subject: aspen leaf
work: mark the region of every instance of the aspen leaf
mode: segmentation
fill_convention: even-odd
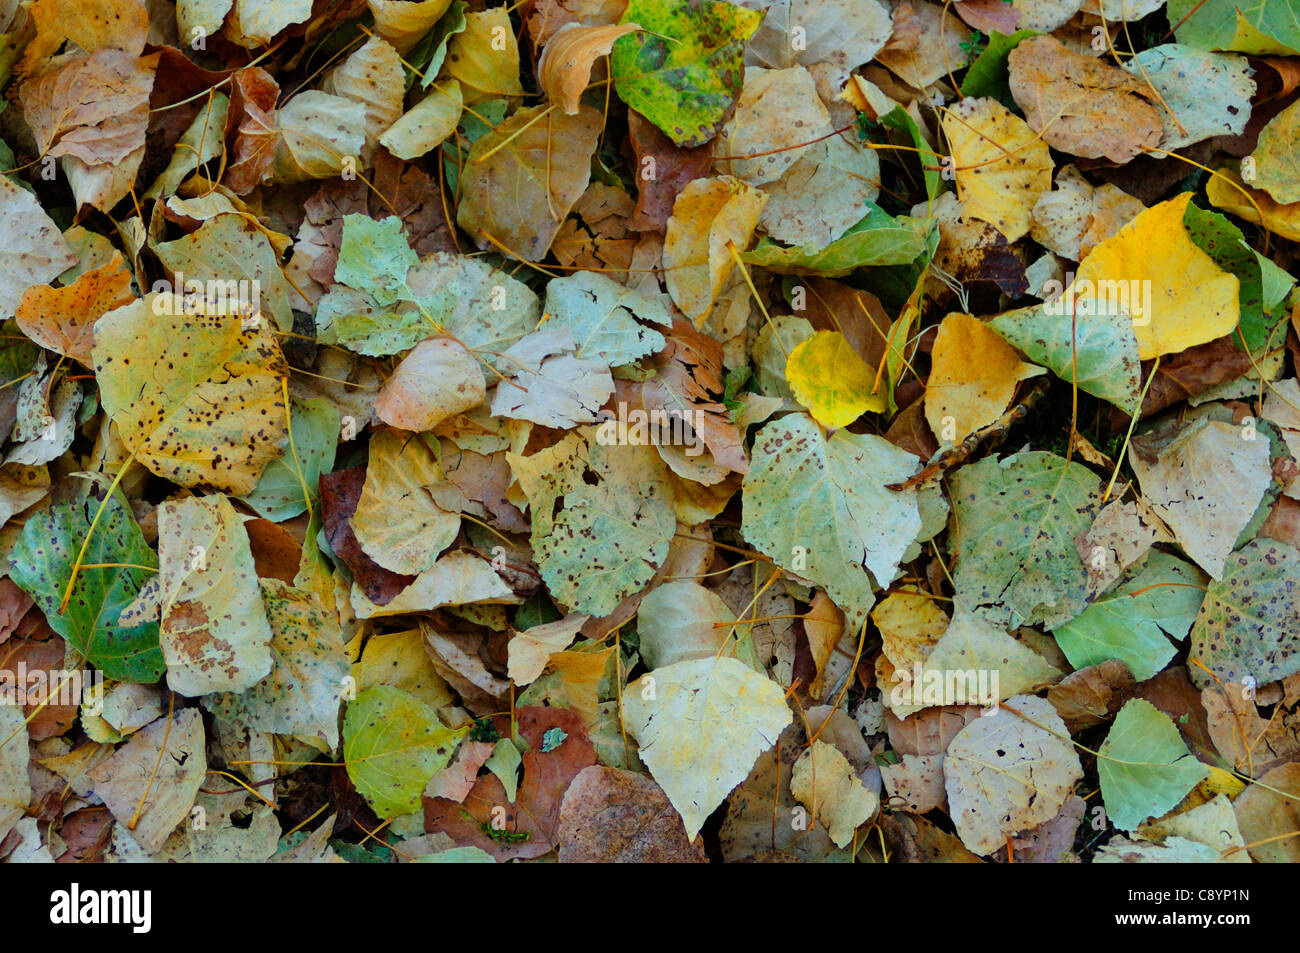
[[[592,25],[566,24],[556,31],[547,42],[537,67],[539,84],[549,99],[560,105],[566,114],[575,115],[579,111],[580,99],[590,79],[591,68],[597,59],[610,53],[615,41],[620,37],[637,31],[640,27],[635,23],[625,23],[617,25]]]
[[[968,314],[953,313],[943,319],[933,346],[931,373],[926,385],[925,408],[927,422],[943,443],[959,443],[969,434],[997,419],[1012,401],[1019,381],[1043,373],[1042,369],[1023,362],[1009,345],[983,322]],[[952,419],[952,435],[947,436],[946,418]]]
[[[888,404],[883,394],[873,392],[888,387],[887,381],[879,380],[875,369],[868,365],[839,331],[819,331],[811,338],[799,344],[790,351],[785,370],[785,375],[795,399],[804,405],[818,422],[828,427],[845,427],[867,411],[883,412]]]
[[[782,730],[794,719],[780,686],[735,659],[724,657],[689,660],[662,667],[628,686],[624,691],[623,718],[627,731],[637,739],[640,756],[682,819],[689,839],[693,840],[710,814],[748,774],[758,756],[774,745]],[[654,696],[647,698],[646,679],[653,677]]]

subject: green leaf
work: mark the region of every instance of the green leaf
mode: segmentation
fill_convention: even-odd
[[[1157,675],[1175,654],[1176,648],[1169,640],[1185,638],[1199,610],[1204,594],[1202,586],[1206,577],[1190,564],[1163,552],[1152,551],[1141,566],[1131,569],[1117,587],[1099,598],[1076,618],[1054,630],[1053,635],[1073,667],[1079,669],[1111,659],[1118,659],[1126,663],[1137,681],[1144,681]]]
[[[1137,342],[1129,319],[1118,313],[1092,315],[1073,321],[1068,313],[1051,314],[1041,305],[1004,312],[987,323],[1013,346],[1025,354],[1031,362],[1048,367],[1062,380],[1073,381],[1076,366],[1080,390],[1112,403],[1130,415],[1137,409],[1142,384]]]
[[[955,576],[956,596],[969,600],[972,606],[1004,607],[1009,616],[1007,627],[1044,622],[1050,626],[1063,624],[1081,613],[1087,605],[1086,571],[1075,545],[1075,538],[1090,528],[1100,504],[1100,480],[1086,467],[1047,452],[1035,451],[1013,455],[1003,460],[988,458],[958,470],[952,481],[953,514],[950,530],[957,557]]]
[[[1300,551],[1286,543],[1258,537],[1229,556],[1220,578],[1211,582],[1191,633],[1191,658],[1200,661],[1224,683],[1248,684],[1243,680],[1251,677],[1258,686],[1274,682],[1300,671]],[[1192,680],[1201,689],[1215,682],[1200,666],[1191,665]]]
[[[421,84],[425,89],[434,82],[444,61],[451,37],[465,31],[467,23],[465,14],[468,4],[462,0],[454,0],[447,12],[438,20],[435,26],[417,45],[407,57],[408,62],[423,73]],[[408,70],[406,85],[408,93],[416,76],[414,70]]]
[[[424,789],[435,774],[449,763],[468,727],[452,730],[441,723],[433,709],[404,691],[390,686],[378,686],[363,692],[348,706],[344,721],[344,758],[351,781],[381,818],[392,818],[418,810]]]
[[[1237,276],[1239,283],[1240,322],[1239,326],[1240,336],[1233,334],[1233,340],[1240,347],[1242,337],[1249,351],[1255,352],[1270,345],[1277,346],[1282,342],[1276,333],[1279,325],[1286,317],[1284,312],[1270,316],[1267,312],[1278,304],[1280,282],[1275,272],[1281,269],[1254,251],[1246,242],[1243,233],[1223,215],[1198,208],[1194,203],[1189,203],[1184,216],[1184,224],[1193,242],[1215,261],[1220,268]],[[1266,305],[1264,297],[1264,262],[1269,266],[1269,290],[1272,303]]]
[[[964,97],[993,97],[1010,109],[1018,110],[1009,86],[1007,66],[1009,55],[1021,41],[1029,37],[1041,35],[1039,30],[1023,29],[1008,35],[993,31],[989,33],[988,45],[972,62],[959,89]]]
[[[820,274],[830,276],[844,275],[859,267],[902,265],[911,263],[927,250],[927,237],[930,230],[928,221],[907,217],[893,218],[875,207],[869,215],[839,238],[822,248],[815,243],[786,248],[766,239],[741,256],[747,264],[760,266],[781,274]]]
[[[570,276],[551,280],[547,285],[544,312],[549,315],[548,324],[570,328],[577,348],[575,355],[578,359],[597,359],[612,367],[633,363],[639,358],[663,349],[666,343],[662,334],[639,323],[637,318],[670,327],[672,318],[662,303],[594,272],[579,272]]]
[[[1144,699],[1132,699],[1123,706],[1099,752],[1097,764],[1103,800],[1110,821],[1121,830],[1133,831],[1149,817],[1162,815],[1178,804],[1189,791],[1209,775],[1209,769],[1192,756],[1171,719]]]
[[[348,214],[344,219],[341,245],[335,270],[335,280],[372,296],[380,305],[389,306],[406,296],[406,278],[408,271],[418,263],[418,257],[410,247],[403,231],[401,220],[394,215],[379,221],[362,214]]]
[[[502,352],[532,330],[541,316],[540,301],[528,286],[478,259],[438,252],[424,258],[405,276],[410,299],[386,309],[365,293],[337,285],[321,299],[315,319],[320,343],[335,344],[368,356],[389,356],[412,348],[422,340],[441,333],[455,337],[470,350],[479,349],[482,360],[494,367],[500,359],[491,352]]]
[[[878,436],[838,430],[829,438],[809,416],[794,413],[764,426],[754,438],[752,467],[743,484],[742,534],[749,542],[786,569],[825,588],[832,600],[849,616],[849,630],[856,632],[874,603],[872,580],[883,586],[893,580],[904,553],[922,529],[915,488],[892,492],[885,485],[905,480],[919,469],[919,459]]]
[[[1212,50],[1230,50],[1253,54],[1300,55],[1300,8],[1291,0],[1169,0],[1167,7],[1168,21],[1174,25],[1177,41],[1199,49]]]
[[[631,0],[620,22],[638,24],[644,31],[622,37],[612,46],[611,69],[618,97],[665,132],[679,146],[695,148],[715,136],[743,83],[745,46],[762,21],[763,14],[721,0],[702,0],[696,6],[681,0]]]
[[[306,512],[309,498],[313,509],[317,507],[320,474],[332,471],[340,433],[340,413],[331,402],[323,398],[296,398],[291,398],[292,449],[270,463],[253,491],[239,498],[263,517],[274,522],[281,522]]]
[[[82,563],[106,568],[80,569],[66,611],[58,610],[74,564],[99,503],[95,499],[57,504],[28,518],[13,549],[11,577],[40,606],[52,628],[110,679],[150,684],[158,681],[165,669],[159,642],[159,627],[156,620],[132,627],[118,626],[119,615],[156,574],[140,567],[158,567],[157,559],[128,509],[115,497],[109,499],[89,541]]]

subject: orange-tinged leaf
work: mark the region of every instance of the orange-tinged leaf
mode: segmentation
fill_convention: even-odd
[[[932,353],[932,371],[926,388],[925,407],[927,421],[941,443],[957,443],[973,432],[997,419],[1011,403],[1020,380],[1043,373],[1042,368],[1024,363],[1002,337],[977,318],[965,313],[952,313],[940,324]]]
[[[555,33],[547,44],[538,65],[539,84],[550,100],[559,105],[567,115],[577,115],[581,96],[589,81],[592,67],[597,58],[608,55],[614,42],[620,37],[641,29],[635,22],[617,25],[591,26],[567,24]]]
[[[96,320],[104,314],[134,300],[130,287],[131,275],[120,253],[114,252],[112,259],[102,267],[82,274],[70,285],[59,288],[41,284],[28,289],[16,311],[18,325],[25,334],[43,347],[72,358],[87,366],[92,366],[93,327]]]

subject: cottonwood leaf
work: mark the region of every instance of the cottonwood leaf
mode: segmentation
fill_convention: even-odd
[[[347,707],[343,727],[345,764],[352,782],[379,817],[392,818],[418,810],[424,789],[435,774],[449,763],[461,739],[469,730],[469,726],[454,730],[444,725],[432,709],[408,693],[390,686],[379,686],[362,692]]]
[[[713,138],[742,86],[745,45],[762,21],[762,14],[719,0],[704,0],[694,7],[672,0],[630,0],[620,22],[638,24],[643,31],[618,39],[612,49],[611,68],[616,93],[625,103],[655,124],[679,146],[699,146]]]
[[[212,699],[211,709],[221,715],[231,713],[241,722],[256,730],[295,736],[329,752],[338,746],[338,715],[350,667],[336,613],[326,609],[317,596],[312,593],[286,585],[278,579],[264,579],[260,581],[263,602],[273,635],[270,645],[273,667],[265,678],[237,695],[223,695]]]
[[[1091,158],[1104,156],[1117,163],[1129,162],[1146,147],[1156,147],[1163,137],[1160,117],[1150,88],[1134,76],[1095,58],[1074,52],[1052,36],[1037,36],[1022,40],[1009,55],[1010,87],[1016,103],[1024,110],[1027,123],[1048,145],[1073,155]]]
[[[555,491],[529,495],[533,514],[532,545],[543,578],[556,600],[576,610],[597,617],[609,615],[624,598],[644,588],[668,555],[669,543],[677,527],[670,503],[671,491],[666,470],[651,446],[602,446],[598,443],[578,447],[574,467]],[[538,518],[542,509],[551,510],[559,493],[563,493],[563,507],[550,523]]]
[[[365,146],[361,156],[368,164],[373,156],[381,135],[399,119],[403,112],[404,75],[401,57],[385,40],[373,36],[324,77],[321,87],[324,92],[355,101],[364,107]]]
[[[216,495],[163,502],[158,509],[159,564],[162,601],[160,639],[169,688],[190,698],[221,691],[241,692],[255,685],[272,670],[271,643],[274,635],[267,618],[248,537],[238,514],[225,496]]]
[[[507,674],[516,685],[523,686],[535,681],[542,673],[551,657],[566,648],[574,639],[589,617],[581,614],[572,614],[553,622],[536,625],[515,633],[511,638],[508,647],[508,661]]]
[[[541,89],[552,102],[559,105],[566,114],[573,115],[579,111],[580,99],[590,80],[591,69],[596,60],[609,54],[614,43],[620,37],[640,29],[637,23],[625,23],[618,25],[594,25],[566,24],[556,31],[547,42],[537,66],[538,79]]]
[[[747,64],[779,69],[799,65],[825,64],[833,70],[831,87],[838,90],[852,69],[871,61],[889,40],[893,27],[887,7],[876,0],[738,0],[740,6],[766,13],[744,52]],[[791,25],[802,28],[801,42],[797,47],[792,41]]]
[[[281,331],[290,331],[294,324],[289,302],[291,289],[280,267],[277,254],[265,230],[250,216],[226,212],[210,218],[197,230],[175,241],[155,244],[154,249],[159,258],[171,273],[184,276],[185,288],[176,288],[177,293],[187,292],[191,280],[206,283],[206,295],[219,301],[222,294],[230,304],[249,305],[253,314],[268,313]]]
[[[759,226],[772,238],[787,244],[825,246],[842,235],[862,218],[862,213],[879,197],[881,174],[876,151],[853,144],[842,134],[816,142],[776,181],[763,186],[768,199],[760,215]]]
[[[52,628],[67,641],[69,646],[110,678],[126,682],[154,683],[165,671],[157,621],[125,626],[118,619],[154,575],[147,567],[157,567],[158,560],[130,512],[117,497],[108,498],[92,533],[90,528],[100,504],[95,500],[59,503],[28,518],[13,548],[11,577],[40,607]],[[79,553],[88,536],[89,541],[81,562],[98,568],[79,568],[66,610],[59,609]]]
[[[596,422],[599,409],[614,391],[614,383],[607,364],[598,359],[581,359],[574,356],[575,344],[569,328],[548,324],[513,345],[504,355],[505,363],[514,368],[507,380],[498,383],[492,404],[493,415],[529,421],[548,427],[566,429],[582,424]]]
[[[990,716],[974,718],[948,744],[944,762],[945,787],[953,823],[964,844],[977,854],[988,855],[1006,844],[1006,837],[1049,821],[1058,814],[1084,773],[1064,723],[1049,702],[1031,695],[1014,696]]]
[[[953,313],[942,319],[932,349],[932,371],[926,384],[925,415],[932,431],[940,435],[943,443],[958,443],[971,433],[997,420],[1010,404],[1020,381],[1043,373],[1042,369],[1023,362],[1011,347],[984,322],[966,313]],[[950,420],[953,427],[944,426]]]
[[[627,863],[702,863],[707,861],[702,843],[693,843],[687,838],[680,818],[659,786],[643,775],[595,764],[583,770],[572,781],[561,804],[558,838],[560,842],[559,857],[561,863]]]
[[[357,540],[367,555],[386,570],[407,575],[416,575],[432,567],[440,553],[454,542],[460,527],[460,513],[447,511],[436,503],[428,488],[445,482],[442,469],[424,437],[387,430],[376,430],[372,435],[364,488],[351,522]]]
[[[550,315],[548,323],[569,328],[576,344],[575,356],[580,359],[597,359],[612,367],[629,364],[664,347],[665,339],[661,332],[644,326],[643,321],[666,327],[671,326],[672,317],[662,302],[594,272],[580,271],[568,276],[553,279],[547,284],[544,311]]]
[[[134,300],[131,288],[131,274],[121,254],[115,251],[108,263],[79,275],[73,282],[57,288],[46,285],[34,285],[27,289],[16,309],[17,325],[30,339],[45,348],[72,358],[87,366],[92,366],[93,327],[96,320],[104,314]]]
[[[341,243],[334,271],[335,280],[367,294],[382,306],[389,306],[410,295],[406,285],[407,273],[419,262],[419,258],[411,248],[404,233],[401,219],[393,215],[378,221],[368,215],[350,214],[344,217]]]
[[[266,322],[248,326],[236,315],[186,313],[180,296],[152,294],[102,316],[96,323],[93,354],[102,403],[137,460],[153,472],[186,487],[204,484],[232,493],[252,492],[269,462],[283,454],[288,437],[281,382],[290,370]]]
[[[6,223],[6,239],[0,250],[0,317],[10,317],[14,315],[27,290],[32,286],[49,282],[78,261],[66,241],[33,194],[15,184],[10,176],[0,176],[0,209]]]
[[[1112,403],[1127,413],[1136,412],[1141,391],[1141,367],[1131,317],[1105,310],[1082,321],[1073,321],[1066,309],[1035,306],[1006,312],[990,319],[987,325],[1033,361],[1046,367],[1066,382],[1077,380],[1080,390]]]
[[[86,772],[95,793],[102,800],[119,824],[149,855],[157,852],[178,824],[187,819],[207,772],[203,718],[198,708],[186,708],[170,717],[158,719],[134,735],[109,758]]]
[[[513,604],[523,601],[492,567],[489,561],[464,550],[455,550],[439,558],[390,600],[381,605],[375,605],[355,583],[351,595],[351,606],[357,617],[362,619],[429,611],[445,606],[457,606],[477,603],[496,604]]]
[[[1142,212],[1117,234],[1096,246],[1080,265],[1075,280],[1064,293],[1075,298],[1075,314],[1082,310],[1089,316],[1118,307],[1122,314],[1127,304],[1141,360],[1176,352],[1228,335],[1237,326],[1240,316],[1238,278],[1221,269],[1212,258],[1192,241],[1184,222],[1192,194],[1187,192]]]
[[[1241,428],[1223,421],[1202,418],[1183,423],[1172,421],[1132,439],[1128,457],[1146,501],[1172,531],[1183,551],[1215,579],[1220,579],[1237,538],[1248,525],[1272,479],[1268,440],[1243,440]]]
[[[714,163],[720,171],[756,187],[777,181],[820,139],[833,131],[829,114],[819,98],[812,75],[802,65],[783,69],[746,68],[744,85],[737,100],[734,113],[724,126],[714,149],[726,158],[717,158]]]
[[[1077,616],[1087,605],[1086,572],[1073,540],[1090,527],[1100,505],[1100,481],[1088,468],[1040,450],[1011,455],[1002,461],[990,457],[956,471],[952,483],[953,518],[950,527],[957,557],[955,578],[956,594],[973,606],[1002,607],[1011,626],[1041,622],[1055,626]]]
[[[270,462],[252,492],[239,497],[261,516],[274,522],[283,522],[318,506],[318,487],[320,476],[333,470],[340,429],[340,415],[334,404],[323,398],[291,398],[292,451]]]
[[[504,6],[465,14],[465,28],[451,38],[445,63],[445,73],[460,83],[467,103],[474,103],[488,98],[521,96],[524,92],[520,83],[519,53],[515,29]]]
[[[994,99],[967,97],[945,111],[942,126],[950,148],[955,170],[957,193],[964,209],[963,216],[991,223],[1012,243],[1029,233],[1031,212],[1040,195],[1050,189],[1053,165],[1047,143],[1037,136],[1027,123]]]
[[[1272,54],[1285,56],[1300,55],[1300,13],[1286,0],[1169,0],[1167,13],[1179,42],[1200,49],[1229,50],[1260,55]]]
[[[277,114],[279,134],[274,146],[272,169],[276,180],[284,184],[307,180],[331,178],[343,172],[350,158],[355,168],[362,168],[357,162],[366,143],[366,109],[363,103],[310,88],[297,94],[280,107]]]
[[[1100,749],[1097,764],[1102,796],[1109,820],[1120,830],[1133,831],[1149,817],[1162,815],[1178,804],[1189,791],[1209,775],[1209,770],[1192,756],[1171,719],[1145,699],[1132,699],[1121,709]]]
[[[30,745],[22,706],[6,704],[0,706],[0,765],[0,836],[7,836],[15,823],[24,817],[33,793],[29,779]]]
[[[921,683],[912,685],[912,693],[921,693],[921,701],[930,704],[927,689],[931,680],[937,676],[945,691],[940,704],[976,704],[987,707],[998,701],[1020,693],[1035,691],[1061,678],[1062,672],[1048,660],[981,615],[959,605],[950,623],[921,666]],[[975,683],[964,677],[954,682],[949,673],[976,673]],[[954,693],[962,692],[965,697],[947,698],[950,682]],[[980,684],[980,673],[984,673],[987,684]]]
[[[795,797],[810,810],[814,822],[819,820],[827,827],[830,838],[839,848],[844,848],[853,840],[856,829],[876,814],[880,806],[879,796],[865,788],[846,757],[834,746],[817,739],[800,757],[793,766],[791,790]]]
[[[623,722],[639,744],[639,755],[682,818],[688,839],[693,840],[711,813],[735,786],[745,779],[758,756],[771,747],[793,718],[779,685],[733,658],[692,659],[657,669],[626,687],[623,697]]]
[[[1144,681],[1157,675],[1175,654],[1176,648],[1169,639],[1180,641],[1185,638],[1201,606],[1203,576],[1188,563],[1159,551],[1154,551],[1140,564],[1129,571],[1116,587],[1098,598],[1076,618],[1055,629],[1052,634],[1072,665],[1078,670],[1110,659],[1118,659],[1126,664],[1137,681]]]
[[[590,182],[590,163],[602,124],[601,112],[585,106],[572,116],[551,112],[543,105],[520,110],[474,143],[462,175],[457,221],[482,249],[503,250],[529,261],[539,261],[546,255],[566,216]]]
[[[764,193],[731,176],[702,178],[689,183],[678,195],[666,227],[663,256],[666,287],[675,304],[699,326],[709,313],[725,282],[735,268],[736,260],[728,246],[740,252],[748,246],[767,198]]]
[[[879,381],[876,369],[866,363],[840,331],[818,331],[809,339],[799,344],[790,351],[785,370],[785,376],[794,398],[804,405],[818,422],[827,427],[845,427],[866,412],[883,412],[888,404],[883,391],[888,382]]]
[[[885,485],[904,481],[919,469],[919,459],[878,436],[838,430],[828,439],[817,424],[805,415],[790,415],[765,425],[754,438],[752,467],[743,484],[742,535],[781,566],[821,586],[847,615],[851,632],[862,626],[874,601],[872,580],[884,587],[894,578],[905,550],[922,529],[915,488],[892,492]]]
[[[697,658],[717,657],[729,636],[728,626],[736,622],[736,615],[718,594],[693,581],[673,580],[653,588],[641,601],[638,611],[637,624],[640,653],[651,670]]]
[[[405,357],[382,387],[375,401],[375,415],[381,421],[399,429],[420,433],[432,430],[446,419],[479,406],[485,400],[486,390],[483,373],[477,360],[464,346],[449,337],[433,337],[421,342]]]
[[[927,251],[926,235],[930,230],[928,225],[907,217],[896,220],[876,209],[840,237],[826,245],[806,244],[787,248],[765,239],[740,257],[747,265],[761,267],[780,274],[839,276],[845,275],[857,268],[910,264]]]
[[[459,82],[455,80],[447,80],[410,108],[379,136],[379,142],[393,155],[406,160],[415,159],[427,153],[448,138],[454,131],[463,111],[463,96]]]
[[[228,24],[228,32],[237,43],[250,48],[269,45],[272,39],[284,29],[294,24],[304,22],[311,16],[312,0],[236,0]]]
[[[1228,556],[1221,578],[1211,581],[1191,632],[1191,659],[1198,660],[1233,691],[1233,683],[1263,685],[1300,672],[1300,591],[1296,582],[1300,575],[1300,553],[1291,544],[1258,537]],[[1195,665],[1191,667],[1193,682],[1202,689],[1215,682],[1209,673]]]
[[[1249,63],[1244,56],[1206,52],[1174,44],[1166,44],[1140,51],[1124,63],[1124,68],[1155,88],[1164,102],[1159,114],[1163,129],[1162,149],[1172,151],[1217,135],[1234,136],[1243,132],[1251,116],[1251,100],[1256,88]],[[1260,161],[1261,183],[1267,167]],[[1262,144],[1268,131],[1266,126],[1260,137]],[[1298,191],[1295,198],[1283,201],[1300,200]]]

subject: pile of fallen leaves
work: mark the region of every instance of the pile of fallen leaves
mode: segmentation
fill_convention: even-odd
[[[475,0],[5,0],[0,3],[0,320],[0,856],[13,860],[1237,861],[1300,860],[1300,291],[1300,25],[1293,0],[534,0],[509,6]]]

